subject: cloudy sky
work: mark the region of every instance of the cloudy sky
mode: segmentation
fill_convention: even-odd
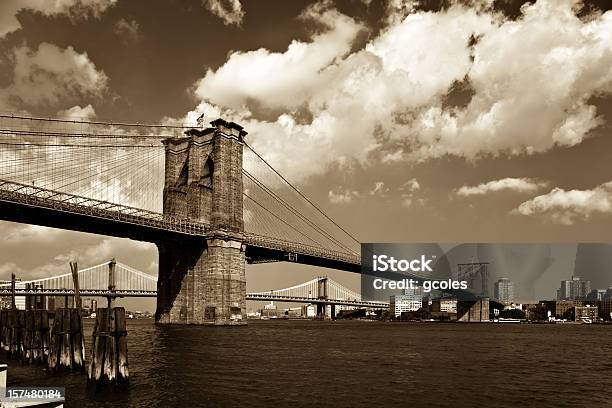
[[[233,120],[247,128],[250,143],[278,169],[363,242],[550,242],[611,241],[612,189],[612,11],[607,11],[608,1],[582,2],[568,0],[392,1],[360,0],[325,1],[153,0],[67,0],[48,2],[33,0],[5,0],[0,3],[0,111],[100,119],[157,122],[191,121],[201,114]],[[8,223],[0,223],[0,279],[14,271],[26,279],[67,271],[66,260],[75,255],[85,267],[112,257],[150,273],[157,273],[156,247],[144,243]],[[265,290],[293,284],[326,273],[351,287],[358,287],[359,279],[349,274],[291,265],[256,266],[248,268],[248,290]],[[550,285],[572,272],[561,270],[551,272]],[[554,297],[554,287],[536,295]]]

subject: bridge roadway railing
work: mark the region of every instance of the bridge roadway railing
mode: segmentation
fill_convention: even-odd
[[[37,207],[101,218],[115,220],[123,222],[192,235],[205,235],[209,229],[206,224],[194,222],[168,216],[155,212],[138,208],[85,197],[5,180],[0,180],[0,200]]]
[[[98,289],[80,289],[78,293],[82,296],[95,296],[106,297],[110,296],[117,297],[157,297],[157,291],[137,290],[117,290],[113,291]],[[15,289],[14,294],[17,296],[74,296],[74,289]],[[11,296],[14,292],[10,289],[2,288],[0,291],[0,297]]]
[[[22,204],[28,206],[42,208],[123,222],[196,236],[207,236],[211,234],[211,229],[207,224],[195,222],[166,215],[152,211],[72,194],[0,179],[0,201]],[[273,250],[345,262],[350,264],[359,265],[361,261],[359,254],[342,252],[255,234],[246,232],[244,236],[247,244]]]

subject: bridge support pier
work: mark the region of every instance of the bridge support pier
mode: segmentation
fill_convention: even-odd
[[[246,324],[246,298],[245,257],[244,246],[241,241],[229,239],[213,238],[200,245],[188,246],[176,244],[172,245],[163,244],[159,246],[159,275],[156,319],[157,323],[228,325]]]
[[[317,310],[317,318],[324,319],[326,316],[326,304],[324,303],[318,303],[316,304]]]

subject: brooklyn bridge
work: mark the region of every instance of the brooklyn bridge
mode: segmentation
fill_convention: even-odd
[[[146,294],[157,297],[156,322],[161,323],[219,324],[242,324],[248,298],[266,300],[267,294],[246,294],[245,264],[283,261],[353,272],[360,272],[359,241],[332,219],[269,164],[247,141],[247,132],[238,124],[218,119],[211,122],[209,127],[197,126],[79,121],[0,114],[0,219],[10,221],[139,240],[155,243],[159,252],[159,273],[155,289]],[[296,296],[304,302],[309,296]],[[353,295],[353,302],[362,301]]]

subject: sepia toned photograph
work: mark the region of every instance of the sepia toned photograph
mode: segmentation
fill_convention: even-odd
[[[0,407],[395,407],[610,407],[612,362],[612,37],[612,2],[599,0],[0,0]]]

